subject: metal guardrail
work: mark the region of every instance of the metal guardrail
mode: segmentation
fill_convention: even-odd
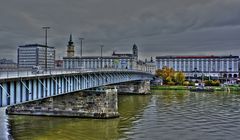
[[[96,72],[105,72],[109,71],[116,72],[122,71],[137,72],[142,72],[146,73],[151,74],[151,72],[143,71],[135,69],[116,69],[103,68],[99,69],[51,69],[43,71],[43,73],[33,73],[32,70],[22,69],[14,69],[4,70],[0,70],[0,79],[16,78],[25,77],[42,76],[54,75],[65,74],[81,73]]]

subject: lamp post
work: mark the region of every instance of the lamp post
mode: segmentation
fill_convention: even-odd
[[[100,45],[101,51],[101,58],[100,62],[101,66],[100,66],[102,70],[102,50],[104,46],[105,45]]]
[[[53,67],[54,65],[54,60],[53,56],[54,58],[53,53],[50,53],[49,55],[51,59],[49,60],[52,61],[53,61]],[[50,76],[51,74],[52,66],[51,68],[51,66],[49,67],[50,71]]]
[[[80,42],[80,61],[81,67],[80,65],[81,69],[83,66],[82,53],[83,52],[82,49],[82,43],[84,39],[85,38],[79,38]]]
[[[49,29],[51,28],[46,26],[41,28],[45,30],[45,69],[47,72],[47,41],[48,29]]]
[[[208,63],[208,78],[210,82],[210,63]]]
[[[79,38],[80,42],[80,57],[82,57],[82,43],[84,39],[85,38]]]
[[[229,81],[231,84],[231,77],[230,76],[232,69],[233,68],[229,68],[229,74],[228,75]]]

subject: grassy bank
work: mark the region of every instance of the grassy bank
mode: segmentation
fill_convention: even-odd
[[[188,90],[187,86],[169,86],[166,85],[162,86],[151,86],[151,90]]]
[[[151,86],[151,90],[188,90],[188,87],[186,86],[169,86],[165,85],[163,86]],[[236,85],[238,86],[229,86],[225,87],[215,86],[209,87],[212,88],[216,91],[226,91],[228,87],[230,90],[231,91],[240,91],[240,86]]]

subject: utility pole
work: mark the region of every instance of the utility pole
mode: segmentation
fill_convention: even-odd
[[[48,29],[49,29],[51,28],[46,26],[41,28],[45,30],[45,69],[47,72],[47,41]]]
[[[79,38],[80,42],[80,48],[81,46],[80,51],[80,57],[82,57],[82,51],[83,53],[82,48],[82,41],[85,39],[83,38]]]
[[[82,47],[82,43],[84,39],[85,38],[79,38],[80,42],[80,60],[81,66],[80,66],[82,70],[83,66],[83,62],[82,55],[83,57],[82,52],[83,54]]]
[[[104,46],[105,45],[100,45],[101,51],[101,70],[102,68],[102,58],[103,60],[102,55],[102,50]]]

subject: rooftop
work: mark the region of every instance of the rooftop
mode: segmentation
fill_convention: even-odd
[[[74,57],[63,57],[63,59],[99,59],[102,57],[100,56],[83,56],[81,57],[78,56]],[[103,59],[128,59],[131,57],[124,56],[126,57],[123,56],[119,58],[118,56],[102,56]]]
[[[225,56],[216,56],[213,55],[209,56],[157,56],[156,59],[165,59],[163,58],[168,59],[204,59],[219,58],[239,58],[239,56],[231,56],[233,55]]]
[[[32,47],[44,47],[45,49],[46,45],[38,44],[27,44],[25,45],[18,46],[21,48]],[[47,48],[51,48],[54,49],[56,47],[47,46]]]

